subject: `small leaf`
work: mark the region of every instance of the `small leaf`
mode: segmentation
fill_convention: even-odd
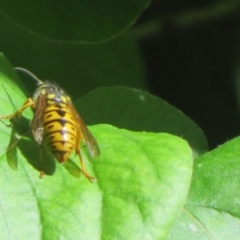
[[[220,240],[229,239],[237,239],[240,234],[239,226],[240,222],[240,210],[238,206],[240,201],[240,193],[239,189],[240,175],[240,139],[239,137],[232,140],[210,152],[196,158],[190,192],[189,196],[181,215],[171,232],[171,234],[168,239],[177,239],[176,236],[188,236],[188,240],[195,239],[216,239]]]
[[[179,136],[187,140],[192,148],[194,156],[199,155],[207,151],[207,141],[203,132],[198,125],[176,108],[159,98],[144,91],[122,87],[113,87],[109,88],[103,88],[92,91],[74,104],[88,124],[107,123],[114,125],[120,128],[124,128],[136,131],[165,132]]]

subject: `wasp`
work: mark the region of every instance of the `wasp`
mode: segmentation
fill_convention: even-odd
[[[28,98],[19,109],[12,114],[5,116],[0,116],[0,119],[9,119],[11,120],[20,117],[25,109],[29,107],[33,110],[34,115],[30,125],[32,134],[37,143],[40,147],[40,160],[41,168],[43,163],[42,154],[42,150],[45,149],[49,150],[60,163],[64,163],[68,160],[71,153],[75,150],[75,154],[78,155],[80,162],[81,170],[85,177],[91,181],[95,180],[95,178],[89,175],[86,171],[80,150],[81,141],[85,143],[87,147],[89,155],[93,158],[99,157],[100,151],[99,147],[95,139],[76,110],[69,96],[57,85],[48,81],[41,81],[33,74],[26,69],[18,67],[14,70],[23,72],[29,75],[35,79],[37,83],[37,87],[32,98]],[[42,168],[40,174],[40,178],[44,177],[44,172]]]

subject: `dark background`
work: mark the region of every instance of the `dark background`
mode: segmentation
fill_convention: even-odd
[[[234,88],[234,73],[237,61],[239,58],[237,50],[239,44],[238,37],[240,18],[239,10],[228,13],[220,17],[214,17],[206,21],[202,20],[186,27],[179,27],[172,21],[171,17],[201,9],[208,9],[208,4],[214,3],[214,1],[183,1],[171,5],[165,1],[153,1],[149,8],[144,12],[137,24],[139,26],[152,20],[159,19],[159,16],[167,16],[162,20],[163,26],[160,31],[157,31],[140,41],[147,67],[148,76],[150,91],[180,109],[200,126],[206,134],[211,149],[240,134],[240,125],[239,112]]]

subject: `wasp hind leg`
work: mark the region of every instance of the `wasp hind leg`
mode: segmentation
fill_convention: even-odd
[[[39,155],[40,158],[40,162],[39,160],[40,164],[40,173],[39,178],[42,179],[43,178],[45,174],[43,168],[43,148],[44,147],[40,146],[40,157]]]
[[[96,179],[88,174],[85,168],[85,166],[81,155],[80,150],[79,148],[76,148],[76,153],[79,157],[81,168],[81,170],[85,177],[91,182],[95,182],[96,180]]]

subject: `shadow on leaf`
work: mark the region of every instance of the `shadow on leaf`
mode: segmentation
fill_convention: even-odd
[[[6,153],[7,157],[7,161],[9,165],[13,170],[17,170],[18,166],[17,147],[18,147],[24,157],[35,169],[39,171],[43,170],[46,175],[53,175],[56,169],[56,163],[52,154],[47,151],[43,149],[42,154],[42,163],[41,165],[40,152],[40,147],[33,138],[29,128],[29,122],[30,121],[23,117],[17,121],[15,120],[11,121],[12,125],[11,137],[8,145]],[[77,178],[79,178],[81,174],[80,168],[70,159],[62,164],[70,174]]]

